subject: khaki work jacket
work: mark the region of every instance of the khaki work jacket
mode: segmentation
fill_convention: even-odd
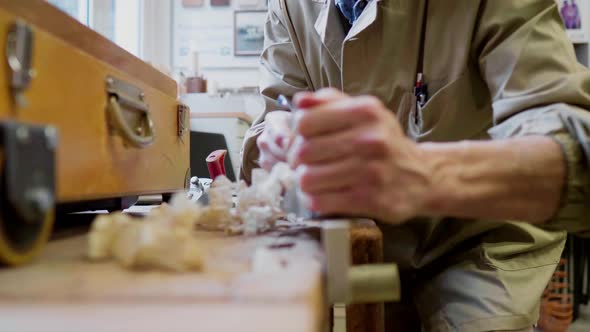
[[[265,32],[265,47],[261,59],[262,80],[261,91],[267,106],[247,135],[243,150],[242,177],[247,180],[258,156],[255,140],[263,129],[265,113],[275,109],[275,100],[279,93],[291,96],[297,92],[336,87],[351,95],[367,94],[376,96],[397,115],[408,136],[419,142],[499,139],[525,135],[564,135],[574,142],[574,151],[565,151],[573,165],[568,165],[568,186],[564,193],[561,212],[543,229],[515,221],[493,220],[460,220],[456,218],[417,219],[399,227],[383,225],[385,257],[397,263],[423,283],[415,293],[415,301],[427,303],[418,307],[425,326],[447,326],[448,330],[483,331],[495,329],[516,329],[530,326],[538,314],[538,299],[558,261],[565,241],[564,229],[582,234],[590,232],[590,206],[588,198],[587,158],[590,145],[587,135],[590,131],[590,72],[577,63],[573,46],[567,37],[554,0],[430,0],[428,10],[424,10],[425,0],[372,0],[349,31],[345,30],[333,0],[270,0]],[[413,91],[417,72],[422,26],[426,18],[423,70],[429,89],[430,100],[421,108],[417,107]]]

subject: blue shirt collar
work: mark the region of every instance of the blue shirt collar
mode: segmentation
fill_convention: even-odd
[[[335,4],[337,8],[341,11],[344,17],[348,20],[351,25],[359,18],[366,6],[370,0],[335,0]]]

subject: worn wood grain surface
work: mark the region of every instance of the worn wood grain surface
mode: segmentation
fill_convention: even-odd
[[[172,273],[157,271],[132,271],[124,269],[114,262],[90,262],[85,258],[86,235],[78,236],[51,242],[37,262],[18,268],[0,270],[0,331],[263,331],[321,331],[326,318],[321,273],[321,254],[317,241],[296,232],[284,237],[280,232],[257,237],[227,237],[220,233],[200,232],[195,235],[204,248],[206,269],[203,273]],[[280,266],[252,269],[252,258],[261,251],[272,254]]]

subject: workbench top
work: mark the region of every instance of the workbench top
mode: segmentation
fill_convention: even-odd
[[[80,235],[50,242],[40,258],[32,264],[17,268],[5,268],[0,271],[0,331],[60,331],[102,331],[257,331],[320,331],[325,323],[325,307],[321,271],[321,252],[317,241],[305,233],[286,229],[256,237],[227,237],[223,233],[200,231],[195,234],[205,250],[205,271],[201,273],[173,273],[158,271],[129,271],[112,261],[90,262],[86,257],[87,235]]]

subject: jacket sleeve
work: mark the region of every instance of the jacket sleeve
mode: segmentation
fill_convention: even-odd
[[[590,149],[590,70],[578,64],[572,44],[567,36],[555,0],[482,0],[475,32],[472,51],[482,76],[488,85],[493,107],[494,125],[490,131],[491,138],[498,139],[528,135],[545,135],[553,137],[561,146],[567,163],[567,179],[560,211],[545,227],[556,230],[565,230],[582,235],[590,235],[590,186],[589,171]]]
[[[282,13],[281,5],[279,0],[270,0],[265,27],[264,48],[260,60],[260,67],[261,75],[260,90],[265,103],[265,109],[257,118],[250,129],[246,133],[241,153],[241,161],[240,178],[249,183],[252,169],[258,167],[257,161],[259,153],[256,143],[256,139],[262,132],[264,128],[264,120],[267,113],[275,110],[275,101],[280,93],[289,97],[293,96],[296,92],[308,90],[308,86],[304,72],[299,63],[296,52]]]

